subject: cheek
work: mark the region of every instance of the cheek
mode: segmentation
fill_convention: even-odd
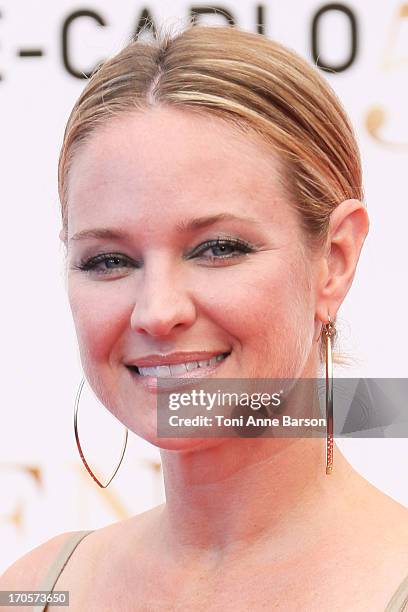
[[[120,289],[118,281],[114,282],[87,283],[73,280],[68,286],[68,294],[80,350],[81,358],[84,368],[91,368],[92,364],[107,365],[113,346],[128,324],[130,315],[128,303],[124,294]]]
[[[276,371],[279,367],[282,373],[290,377],[294,375],[305,361],[311,348],[314,329],[314,318],[313,297],[308,268],[293,255],[292,261],[287,253],[278,257],[276,253],[243,268],[239,266],[226,270],[224,274],[214,274],[210,288],[205,297],[210,317],[235,340],[239,348],[238,360],[242,356],[242,366],[253,368],[249,375],[262,374],[267,364]]]
[[[312,292],[307,269],[296,260],[291,262],[285,254],[285,258],[269,257],[262,261],[254,262],[243,267],[230,268],[213,274],[205,292],[200,296],[200,303],[206,304],[211,317],[228,329],[235,330],[237,336],[253,336],[255,330],[269,327],[288,330],[292,329],[294,321],[301,321],[304,316],[312,316]]]

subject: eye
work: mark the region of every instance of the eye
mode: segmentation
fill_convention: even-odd
[[[105,254],[100,254],[92,258],[81,260],[79,264],[73,267],[75,269],[79,269],[83,271],[93,271],[99,274],[108,274],[108,275],[117,270],[121,270],[124,268],[137,267],[136,264],[127,258],[121,255],[113,253],[107,253]]]
[[[189,255],[187,259],[197,258],[214,263],[221,263],[244,256],[244,255],[255,251],[255,247],[244,241],[239,239],[225,238],[218,238],[218,239],[207,241],[196,247]],[[89,258],[85,258],[71,268],[95,274],[108,276],[113,275],[118,271],[122,273],[124,269],[139,268],[140,264],[123,255],[116,253],[103,253]]]
[[[194,249],[188,258],[198,257],[207,260],[214,261],[219,261],[236,258],[244,255],[253,252],[254,248],[248,243],[242,240],[225,238],[218,238],[218,239],[205,242]],[[211,253],[208,255],[204,255],[207,251]]]

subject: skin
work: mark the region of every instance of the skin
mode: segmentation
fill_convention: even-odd
[[[325,476],[325,439],[159,438],[156,433],[155,398],[135,383],[124,364],[146,353],[182,350],[232,350],[231,354],[214,375],[221,378],[312,377],[318,375],[318,335],[329,313],[333,321],[350,287],[369,224],[364,204],[354,199],[341,202],[332,214],[327,242],[320,252],[311,254],[281,182],[280,163],[259,140],[247,138],[219,120],[163,107],[117,119],[98,131],[76,153],[69,176],[68,203],[67,287],[85,375],[102,403],[132,431],[160,448],[167,502],[151,511],[93,533],[77,548],[75,564],[67,564],[57,588],[71,588],[74,609],[112,609],[119,596],[124,610],[137,598],[141,610],[212,609],[272,609],[382,610],[408,568],[408,525],[406,509],[378,491],[355,472],[335,445],[333,474]],[[209,260],[210,249],[192,257],[193,248],[218,237],[239,238],[257,246],[252,253],[218,261]],[[177,222],[224,211],[258,221],[221,221],[209,227],[176,233]],[[81,261],[100,253],[115,253],[134,263],[107,271],[104,263],[91,273],[78,269]],[[130,238],[70,240],[77,233],[97,226],[128,230]],[[57,547],[55,538],[25,561],[26,566],[48,562]]]
[[[279,164],[260,141],[254,143],[219,121],[167,109],[123,119],[99,133],[76,154],[69,180],[67,282],[69,300],[76,328],[83,367],[88,381],[100,399],[129,429],[161,448],[190,450],[209,446],[210,441],[159,439],[156,432],[155,398],[137,386],[124,365],[147,353],[203,350],[232,351],[227,360],[218,368],[217,378],[292,378],[316,376],[318,361],[318,339],[323,322],[334,316],[349,287],[368,226],[366,211],[358,201],[343,202],[336,212],[339,236],[343,241],[342,250],[333,245],[331,257],[315,258],[308,250],[298,220],[280,184]],[[202,243],[220,236],[244,240],[254,246],[251,254],[229,249],[235,257],[210,261],[211,249],[201,250],[201,256],[190,256]],[[184,219],[228,213],[256,221],[222,221],[201,230],[177,233],[175,225]],[[81,262],[100,253],[113,253],[126,258],[129,263],[112,270],[102,263],[90,272],[77,269]],[[129,240],[75,239],[78,233],[98,226],[130,231]]]

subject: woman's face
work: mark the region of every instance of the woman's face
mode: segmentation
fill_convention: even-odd
[[[98,131],[75,154],[68,180],[68,295],[77,333],[84,374],[101,402],[130,429],[156,445],[168,448],[185,448],[195,440],[162,440],[156,434],[156,397],[152,390],[155,378],[142,368],[169,363],[190,363],[228,353],[227,357],[206,368],[190,372],[214,378],[291,378],[317,375],[319,322],[316,316],[316,290],[317,268],[306,249],[298,218],[279,183],[279,164],[256,138],[242,135],[221,120],[174,109],[162,108],[120,117]],[[179,374],[183,369],[163,367],[159,374]],[[139,366],[139,374],[129,368],[129,364]]]

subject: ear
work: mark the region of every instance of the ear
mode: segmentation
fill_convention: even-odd
[[[59,233],[59,238],[65,245],[66,243],[66,229],[64,228],[62,228]]]
[[[338,310],[346,295],[352,283],[362,247],[369,229],[369,217],[365,207],[359,200],[351,199],[343,202],[337,206],[331,214],[327,243],[325,251],[320,262],[319,273],[317,284],[316,316],[323,322],[327,322],[329,314],[334,321]]]

